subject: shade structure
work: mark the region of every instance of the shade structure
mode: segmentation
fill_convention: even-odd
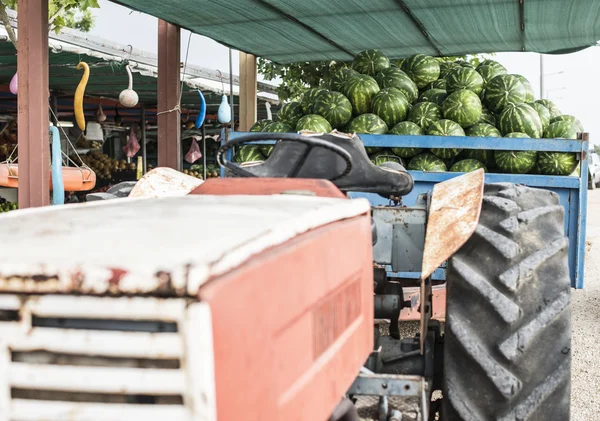
[[[224,1],[172,0],[118,0],[114,2],[165,20],[240,50],[281,63],[323,60],[348,60],[363,49],[378,48],[391,58],[400,58],[419,53],[442,56],[509,51],[524,51],[548,53],[572,52],[593,45],[600,39],[600,3],[596,0],[304,0],[230,0]]]

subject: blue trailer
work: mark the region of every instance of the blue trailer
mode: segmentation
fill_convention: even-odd
[[[586,227],[588,156],[589,144],[587,133],[582,133],[579,140],[557,139],[512,138],[481,137],[382,135],[363,134],[359,135],[366,147],[379,147],[390,148],[394,147],[479,149],[498,150],[526,150],[568,152],[576,153],[580,162],[580,176],[554,176],[544,175],[488,173],[485,178],[486,183],[508,182],[555,191],[559,196],[560,202],[565,209],[565,232],[569,240],[569,267],[572,287],[580,289],[584,287],[584,260],[586,244]],[[409,171],[415,182],[413,191],[402,199],[402,204],[408,206],[414,205],[418,195],[432,190],[434,185],[462,174],[453,172],[433,172]],[[351,197],[365,197],[374,205],[387,205],[388,200],[379,195],[367,193],[350,193]],[[441,268],[432,275],[433,279],[445,279],[445,269]],[[390,272],[390,276],[419,277],[419,273],[412,272],[394,274]],[[247,133],[245,132],[232,132],[227,134],[232,140]],[[225,176],[224,168],[220,175]],[[255,143],[273,143],[264,141]]]

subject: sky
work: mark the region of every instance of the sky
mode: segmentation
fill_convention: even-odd
[[[600,47],[592,47],[576,53],[565,55],[544,55],[544,97],[553,101],[564,114],[572,114],[581,120],[593,143],[600,143],[600,134],[597,141],[593,133],[600,133],[600,118],[598,114],[600,99],[600,85],[597,74],[600,67]],[[157,18],[137,12],[104,0],[98,0],[101,8],[94,11],[95,25],[89,34],[123,44],[129,44],[137,49],[157,54]],[[210,39],[196,34],[190,35],[189,31],[181,30],[181,57],[184,61],[189,39],[189,50],[188,63],[229,73],[229,49]],[[509,72],[523,75],[530,81],[535,90],[536,98],[540,98],[540,55],[535,53],[497,53],[493,58],[505,66]],[[238,51],[233,51],[233,74],[239,74]],[[259,74],[258,80],[264,80]]]

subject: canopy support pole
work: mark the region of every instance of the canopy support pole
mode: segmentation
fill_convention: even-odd
[[[172,168],[176,170],[181,170],[181,144],[180,140],[181,134],[180,111],[179,105],[180,99],[180,27],[159,19],[158,24],[158,103],[157,109],[158,131],[158,166]]]
[[[141,103],[140,107],[141,121],[141,139],[142,143],[141,147],[142,151],[143,167],[143,174],[147,174],[147,160],[146,137],[146,112],[145,105]]]
[[[18,46],[18,125],[19,177],[18,200],[20,208],[45,206],[50,204],[50,188],[49,111],[49,74],[48,41],[48,0],[18,0],[19,19]]]
[[[240,59],[239,68],[240,74],[239,78],[240,82],[239,87],[239,131],[248,131],[257,119],[257,76],[256,57],[250,54],[240,52]]]

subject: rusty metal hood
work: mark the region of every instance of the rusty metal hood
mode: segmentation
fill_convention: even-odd
[[[266,249],[282,244],[311,229],[340,220],[368,213],[370,209],[368,201],[285,195],[261,196],[214,196],[194,195],[190,196],[152,199],[127,199],[13,211],[0,217],[0,237],[3,243],[0,258],[0,292],[31,293],[79,293],[96,295],[113,294],[176,296],[195,296],[203,282],[234,269]]]

